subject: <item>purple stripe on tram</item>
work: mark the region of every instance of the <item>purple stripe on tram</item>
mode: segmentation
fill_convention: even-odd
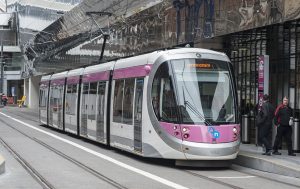
[[[80,76],[70,76],[72,77],[68,77],[67,80],[67,84],[78,84],[80,79]]]
[[[59,79],[51,80],[51,85],[64,85],[65,83],[65,78],[61,78],[63,79]]]
[[[49,80],[45,81],[41,81],[40,84],[41,85],[48,85],[49,84]]]
[[[139,66],[131,67],[120,69],[115,70],[113,75],[113,79],[131,78],[134,77],[142,77],[146,76],[150,73],[152,65],[143,65]]]
[[[160,126],[169,134],[175,137],[184,141],[194,142],[199,143],[224,143],[233,142],[239,139],[240,127],[240,125],[236,124],[221,125],[217,126],[195,125],[176,124],[163,122],[160,122]],[[237,131],[237,135],[235,135],[233,131],[234,127]]]
[[[109,80],[109,75],[110,71],[103,71],[105,72],[92,73],[84,75],[82,81],[84,83],[99,81],[102,81]]]
[[[44,89],[48,88],[48,84],[40,84],[40,88]]]

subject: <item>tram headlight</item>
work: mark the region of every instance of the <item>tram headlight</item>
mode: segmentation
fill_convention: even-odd
[[[183,132],[187,132],[188,130],[188,129],[184,127],[182,130]]]
[[[238,133],[238,131],[234,126],[233,131],[233,133],[236,134]]]
[[[188,135],[187,133],[183,135],[183,138],[186,139],[189,137],[189,133]]]

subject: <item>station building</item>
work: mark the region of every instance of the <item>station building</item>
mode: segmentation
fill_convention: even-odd
[[[77,0],[52,1],[42,0],[38,1],[32,0],[21,1],[17,0],[11,0],[9,1],[0,1],[0,62],[2,62],[3,70],[3,76],[0,77],[0,93],[5,93],[8,97],[8,102],[11,104],[16,104],[17,100],[22,98],[24,91],[28,91],[29,86],[27,82],[27,89],[24,85],[24,78],[28,77],[30,72],[25,72],[28,66],[25,63],[28,57],[24,56],[24,48],[26,48],[36,34],[59,18],[63,13],[68,11],[81,1]],[[39,77],[37,77],[35,83],[38,87]],[[37,107],[38,102],[35,104],[33,99],[31,102],[34,103],[34,107]],[[31,86],[35,88],[35,93],[38,93],[38,88]],[[29,106],[29,97],[26,102]],[[32,96],[36,99],[36,94]],[[40,76],[41,73],[35,74]]]

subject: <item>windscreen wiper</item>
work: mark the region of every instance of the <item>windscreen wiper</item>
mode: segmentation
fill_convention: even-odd
[[[203,114],[200,113],[189,101],[185,100],[184,103],[185,107],[188,107],[194,114],[199,116],[200,118],[204,120],[204,123],[207,125],[211,125],[209,126],[213,125],[208,121],[207,121],[203,115]]]

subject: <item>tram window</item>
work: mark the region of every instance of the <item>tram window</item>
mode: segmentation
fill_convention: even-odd
[[[86,114],[87,112],[87,105],[88,97],[89,83],[84,83],[82,86],[82,95],[81,110],[82,114]]]
[[[65,108],[66,114],[71,115],[75,115],[76,110],[77,94],[77,84],[73,84],[71,85],[67,85],[66,97]]]
[[[115,80],[114,96],[113,105],[113,121],[121,123],[122,121],[122,104],[123,96],[124,84],[124,80]]]
[[[113,121],[116,122],[133,125],[133,102],[134,92],[135,78],[128,78],[130,79],[120,80],[116,80],[115,83],[114,97],[113,108]]]
[[[104,118],[105,102],[105,94],[106,82],[99,82],[98,87],[98,115],[97,120],[98,124],[103,124],[104,122]]]
[[[163,121],[167,121],[176,122],[177,120],[177,113],[175,99],[173,88],[171,82],[172,81],[168,78],[169,79],[162,79],[161,82],[162,83],[161,88],[161,98],[162,98],[160,106],[160,115]]]
[[[124,95],[123,104],[123,123],[128,124],[133,124],[133,105],[134,89],[135,79],[133,78],[129,78],[131,79],[125,79]]]
[[[171,60],[172,67],[174,71],[174,78],[178,90],[177,93],[178,105],[181,111],[182,122],[186,124],[201,124],[205,123],[206,125],[224,122],[234,122],[234,97],[231,88],[231,82],[227,64],[226,62],[216,61],[217,60],[180,59],[180,60]]]
[[[152,103],[154,111],[159,121],[173,122],[177,122],[178,120],[178,116],[177,109],[174,92],[173,85],[169,75],[169,70],[168,65],[167,63],[163,63],[158,69],[153,81],[152,90]]]
[[[143,97],[143,93],[144,79],[142,78],[138,78],[136,81],[135,98],[135,114],[134,112],[135,116],[134,115],[135,119],[135,124],[136,122],[137,121],[141,121],[142,117],[142,109]]]
[[[50,103],[50,107],[51,107],[53,112],[59,112],[61,110],[63,93],[63,86],[57,85],[53,86],[51,86],[51,90]]]
[[[46,104],[47,100],[47,89],[43,88],[44,89],[40,89],[40,102],[39,100],[40,104],[40,107],[46,107],[47,102]]]
[[[96,82],[92,82],[94,83],[90,83],[89,93],[88,102],[89,108],[89,112],[88,119],[95,120],[96,108],[96,103],[95,105],[96,100],[97,90],[97,85],[98,83]]]

